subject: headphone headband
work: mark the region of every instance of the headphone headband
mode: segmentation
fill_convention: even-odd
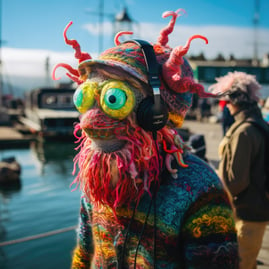
[[[159,78],[160,66],[157,61],[156,56],[154,52],[153,46],[148,42],[144,40],[136,39],[132,39],[134,40],[128,40],[123,43],[134,43],[140,46],[141,49],[143,53],[147,68],[148,74],[147,73],[148,79],[148,81],[153,90],[153,94],[156,95],[156,94],[160,94],[160,92],[159,88],[161,85]]]
[[[153,96],[148,96],[140,102],[137,112],[137,121],[140,126],[145,130],[153,132],[154,139],[156,139],[156,132],[165,126],[168,119],[168,111],[165,105],[161,99],[160,90],[161,82],[159,78],[160,70],[161,67],[157,60],[153,47],[149,42],[142,40],[135,39],[126,41],[123,43],[134,43],[138,45],[141,49],[146,63],[147,71],[148,82],[152,90]]]

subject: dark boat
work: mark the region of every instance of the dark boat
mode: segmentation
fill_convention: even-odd
[[[20,117],[20,122],[27,126],[31,132],[43,137],[68,136],[73,135],[73,129],[74,123],[78,121],[79,114],[76,109],[73,103],[73,95],[76,89],[70,88],[54,88],[38,88],[30,91],[26,93],[25,100],[24,116]]]
[[[6,190],[15,188],[19,188],[21,185],[21,181],[20,177],[21,173],[21,167],[19,163],[16,160],[14,156],[11,157],[5,158],[3,158],[0,162],[0,190]]]

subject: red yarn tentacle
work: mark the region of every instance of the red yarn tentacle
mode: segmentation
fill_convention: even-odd
[[[64,34],[63,32],[65,42],[67,45],[71,45],[72,47],[75,51],[75,58],[79,60],[79,64],[81,62],[92,58],[89,54],[85,52],[81,52],[81,49],[79,44],[76,40],[72,39],[73,40],[68,39],[66,33],[69,28],[73,23],[71,20],[64,30]]]
[[[168,26],[161,30],[160,35],[157,41],[157,45],[158,44],[162,46],[166,46],[166,43],[167,45],[169,38],[168,40],[168,35],[173,31],[176,20],[182,14],[177,14],[181,11],[183,11],[185,14],[185,10],[183,9],[178,9],[178,10],[174,12],[172,11],[168,11],[163,13],[162,17],[165,18],[169,16],[172,16],[172,18],[168,25]]]
[[[73,133],[74,137],[78,140],[74,143],[79,143],[83,137],[83,133],[82,135],[81,133],[79,137],[78,132],[81,131],[81,127],[79,122],[74,124],[74,129]]]
[[[208,39],[205,37],[201,35],[193,35],[193,36],[189,38],[184,47],[180,46],[174,48],[168,60],[169,63],[173,65],[177,65],[182,64],[183,59],[182,58],[183,56],[187,54],[188,51],[192,40],[199,38],[204,40],[207,45],[208,43]]]
[[[192,40],[199,38],[204,40],[207,45],[208,43],[208,39],[205,37],[201,35],[193,35],[193,36],[189,38],[185,45],[182,49],[179,55],[178,56],[178,57],[181,56],[185,55],[188,51]]]
[[[192,40],[199,38],[204,40],[207,45],[208,41],[207,38],[201,35],[193,35],[193,36],[189,38],[184,47],[183,46],[179,46],[173,49],[173,50],[170,55],[168,60],[164,63],[163,68],[163,75],[165,79],[170,87],[172,89],[176,91],[181,92],[187,91],[187,89],[189,89],[189,84],[193,85],[193,81],[188,81],[188,79],[187,79],[181,83],[187,86],[185,87],[182,88],[177,85],[178,81],[182,79],[181,76],[181,66],[184,62],[183,57],[188,51]]]
[[[119,37],[123,35],[131,35],[134,33],[131,31],[120,31],[122,32],[118,32],[115,36],[114,40],[114,44],[117,46],[121,44],[120,40],[119,42]]]
[[[53,68],[52,75],[53,80],[58,80],[61,78],[56,78],[55,73],[56,73],[56,69],[59,69],[57,68],[62,67],[66,69],[72,74],[78,77],[79,75],[78,71],[70,66],[70,65],[64,63],[60,63],[58,64]]]
[[[193,83],[191,87],[190,92],[195,93],[200,97],[203,98],[214,97],[212,98],[216,97],[216,95],[212,93],[208,92],[205,92],[204,88],[201,84],[197,83]]]
[[[169,149],[168,150],[166,142],[167,141],[163,140],[163,147],[164,151],[171,154],[177,152],[178,152],[182,153],[182,149],[181,148],[177,148]]]
[[[77,77],[73,76],[68,73],[65,74],[71,79],[71,80],[75,82],[79,85],[83,83],[83,80],[82,80]]]

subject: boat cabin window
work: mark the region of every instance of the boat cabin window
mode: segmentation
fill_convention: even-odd
[[[43,94],[41,101],[42,105],[43,108],[54,109],[65,109],[74,108],[73,99],[73,95],[71,94],[65,93],[67,94]]]
[[[57,97],[55,96],[49,96],[44,98],[45,100],[45,104],[48,105],[52,105],[57,103]]]

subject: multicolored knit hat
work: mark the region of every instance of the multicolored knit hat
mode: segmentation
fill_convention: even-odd
[[[195,93],[202,97],[210,97],[214,95],[205,92],[203,86],[195,82],[193,77],[193,73],[190,66],[184,57],[188,51],[192,40],[199,38],[208,43],[207,39],[203,36],[199,35],[195,35],[190,38],[184,46],[179,46],[173,49],[168,46],[168,35],[173,31],[176,20],[180,15],[181,8],[175,12],[164,12],[163,17],[173,16],[168,26],[162,30],[156,43],[152,45],[158,62],[162,67],[162,71],[160,75],[161,85],[160,91],[162,97],[168,108],[170,120],[178,127],[182,124],[186,114],[192,103],[192,94]],[[139,45],[131,42],[119,43],[119,37],[124,34],[132,34],[132,32],[121,32],[116,35],[115,40],[116,46],[106,50],[96,59],[92,59],[89,54],[81,52],[79,44],[74,40],[69,40],[66,36],[66,31],[72,23],[69,23],[64,32],[64,37],[67,44],[71,45],[76,51],[75,57],[79,60],[79,65],[77,70],[66,64],[57,64],[53,71],[53,78],[55,79],[55,71],[59,66],[67,68],[71,75],[67,74],[70,78],[80,84],[86,80],[91,71],[91,67],[98,65],[103,65],[108,66],[122,70],[144,83],[148,83],[147,69],[144,55]]]
[[[101,53],[98,59],[91,59],[84,61],[80,63],[78,68],[80,76],[83,80],[87,79],[88,75],[88,71],[91,69],[86,67],[90,67],[96,64],[108,65],[112,67],[122,69],[136,78],[146,83],[147,83],[147,73],[145,60],[142,51],[139,46],[133,43],[124,43],[114,47],[110,48],[105,51]]]

